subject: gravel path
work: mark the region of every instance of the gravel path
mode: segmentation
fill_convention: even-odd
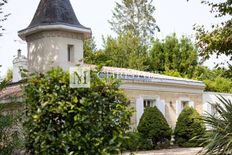
[[[143,151],[135,153],[133,154],[138,155],[197,155],[198,153],[202,148],[177,148],[175,149],[166,149],[162,150],[148,151]],[[130,153],[124,153],[121,155],[130,155]]]

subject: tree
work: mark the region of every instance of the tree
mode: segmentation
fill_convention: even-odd
[[[139,123],[138,128],[137,126],[138,131],[144,139],[153,141],[152,142],[153,148],[157,147],[160,144],[165,143],[170,141],[172,131],[167,122],[165,118],[161,112],[160,112],[156,106],[154,107],[152,107],[146,108],[143,114]]]
[[[228,69],[222,68],[215,68],[211,70],[208,68],[204,66],[197,66],[194,73],[193,77],[194,79],[203,81],[206,85],[206,86],[205,90],[208,91],[221,92],[228,93],[232,93],[232,82],[230,78],[229,79],[227,73],[229,73]]]
[[[97,50],[96,45],[94,38],[90,38],[92,39],[85,40],[84,43],[84,48],[83,46],[84,50],[84,62],[87,63],[92,64],[93,62],[93,57]]]
[[[3,6],[9,1],[7,0],[0,0],[0,22],[3,22],[7,20],[7,17],[11,14],[7,14],[3,13]],[[0,36],[1,36],[4,34],[1,32],[5,30],[1,24],[0,25]]]
[[[162,42],[158,39],[154,40],[153,43],[152,48],[150,52],[150,65],[149,71],[157,71],[162,72],[175,73],[177,76],[179,71],[180,75],[185,77],[192,78],[196,67],[198,64],[198,60],[197,49],[191,41],[191,40],[184,36],[180,39],[177,38],[175,34],[171,34],[173,35],[167,36]]]
[[[111,60],[110,59],[106,54],[104,50],[105,49],[100,49],[99,51],[96,47],[96,44],[94,38],[92,38],[90,39],[85,41],[84,44],[84,63],[88,64],[92,64],[106,66],[112,66]]]
[[[111,26],[111,29],[117,33],[118,34],[124,34],[128,32],[129,30],[135,36],[139,36],[142,40],[144,44],[149,43],[152,36],[156,30],[159,30],[158,26],[156,25],[156,21],[153,15],[155,10],[155,8],[152,4],[153,0],[122,0],[122,3],[120,3],[116,2],[116,6],[113,12],[113,16],[111,20],[109,22]]]
[[[232,150],[232,145],[231,141],[232,137],[232,101],[224,98],[222,96],[218,97],[219,101],[220,102],[216,102],[215,111],[217,111],[213,114],[207,114],[204,118],[205,123],[210,127],[210,130],[207,130],[205,135],[199,140],[202,141],[203,139],[204,153],[206,155],[218,154],[222,155],[231,154]]]
[[[32,154],[53,155],[61,154],[68,155],[73,154],[73,155],[118,154],[121,143],[124,139],[125,132],[129,130],[131,111],[127,105],[129,103],[122,90],[120,90],[118,81],[113,79],[101,79],[97,77],[96,73],[91,72],[91,87],[74,89],[69,87],[69,74],[62,71],[60,68],[50,70],[48,73],[31,76],[25,88],[26,113],[24,126],[25,126],[27,135],[26,140],[26,147]]]
[[[109,62],[110,62],[110,66],[118,67],[123,68],[128,68],[140,70],[147,70],[145,69],[149,67],[146,64],[147,54],[147,50],[146,46],[141,45],[141,40],[139,37],[135,37],[132,33],[129,32],[125,34],[120,34],[117,38],[107,37],[107,38],[104,42],[104,51]]]
[[[0,91],[7,87],[7,85],[11,82],[13,77],[13,73],[12,69],[8,69],[7,73],[4,79],[2,79],[4,80],[0,82]]]
[[[221,77],[216,77],[216,78],[212,80],[207,80],[209,79],[204,80],[204,82],[206,85],[206,86],[205,90],[208,91],[221,92],[228,93],[232,93],[232,81],[229,79]]]
[[[141,44],[141,40],[139,37],[133,36],[132,32],[128,32],[124,34],[120,34],[118,37],[114,38],[108,35],[107,39],[103,38],[103,49],[97,50],[95,44],[94,40],[92,39],[84,43],[84,51],[85,52],[84,57],[85,63],[108,66],[124,68],[128,68],[140,70],[147,70],[149,65],[147,61],[148,57],[147,50],[147,46]]]
[[[12,69],[9,69],[8,68],[7,73],[4,79],[7,81],[11,81],[13,78],[13,70]]]
[[[175,143],[181,146],[189,147],[193,147],[200,146],[200,142],[196,140],[193,140],[193,138],[195,138],[197,136],[201,137],[205,132],[205,126],[203,121],[201,117],[197,111],[193,108],[189,107],[185,107],[184,109],[179,116],[177,120],[176,126],[174,132],[175,139]]]
[[[231,17],[232,13],[232,4],[231,0],[220,1],[206,0],[202,0],[202,4],[203,3],[210,6],[211,8],[211,12],[215,14],[215,18],[224,18],[228,20],[216,25],[212,25],[212,30],[210,31],[206,30],[203,26],[196,26],[195,28],[197,31],[197,38],[198,44],[201,48],[201,56],[202,56],[206,59],[208,59],[212,53],[213,55],[214,53],[218,55],[225,54],[225,55],[230,57],[230,60],[232,60],[232,28],[231,30],[232,25],[232,21]]]

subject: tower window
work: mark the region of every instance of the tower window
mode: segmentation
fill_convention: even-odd
[[[67,51],[68,49],[67,53],[68,51],[67,56],[68,62],[74,62],[74,45],[68,45],[67,49],[68,47]]]

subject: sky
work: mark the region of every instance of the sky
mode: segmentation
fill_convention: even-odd
[[[200,3],[200,0],[191,0],[188,2],[185,0],[154,0],[153,3],[156,8],[154,15],[156,19],[157,23],[161,30],[161,32],[156,32],[155,37],[162,39],[174,32],[175,32],[179,38],[183,35],[191,36],[194,41],[194,36],[193,25],[196,24],[200,25],[204,25],[209,29],[211,24],[218,22],[213,15],[209,13],[210,8]],[[22,49],[22,54],[26,56],[27,54],[27,44],[18,37],[17,32],[27,27],[30,23],[33,17],[40,0],[9,0],[8,4],[4,8],[4,13],[11,13],[7,21],[2,24],[6,29],[3,37],[0,37],[0,65],[3,65],[0,69],[0,76],[5,75],[8,68],[12,68],[12,62],[16,54],[18,49]],[[110,26],[108,22],[112,16],[112,11],[115,7],[115,0],[75,0],[70,0],[77,17],[81,24],[92,29],[92,33],[97,43],[97,47],[101,49],[102,43],[102,37],[107,35],[116,36],[116,34],[110,30]],[[216,60],[214,58],[207,62],[206,61],[206,65],[212,68],[213,64]],[[116,0],[118,3],[122,0]]]

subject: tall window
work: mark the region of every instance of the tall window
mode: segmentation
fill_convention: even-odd
[[[68,62],[74,62],[74,45],[68,45],[67,50],[67,58]]]
[[[144,108],[148,107],[152,107],[156,106],[156,100],[152,99],[154,100],[149,99],[145,99],[144,102]]]

